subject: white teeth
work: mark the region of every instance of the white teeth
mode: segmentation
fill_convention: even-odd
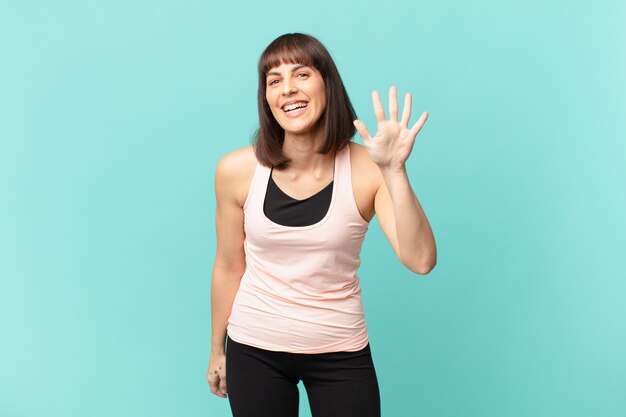
[[[294,110],[298,108],[306,107],[308,103],[304,102],[298,102],[283,107],[284,111],[289,111]]]

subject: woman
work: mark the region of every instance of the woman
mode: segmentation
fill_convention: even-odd
[[[215,173],[217,251],[212,278],[212,347],[207,376],[213,394],[229,399],[234,417],[297,416],[299,405],[297,382],[303,381],[314,417],[380,416],[380,396],[368,338],[357,271],[362,243],[372,217],[377,214],[382,228],[400,261],[416,274],[427,274],[436,264],[436,247],[430,225],[409,183],[405,165],[417,135],[429,115],[425,112],[409,130],[411,95],[407,93],[400,123],[398,119],[396,88],[390,88],[388,121],[376,90],[372,94],[379,131],[372,137],[356,116],[334,62],[325,47],[312,36],[296,33],[277,37],[260,57],[258,99],[260,122],[254,145],[229,153],[220,160]],[[350,141],[357,129],[366,146]]]

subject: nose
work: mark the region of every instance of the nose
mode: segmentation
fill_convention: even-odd
[[[295,91],[296,89],[294,81],[290,80],[292,79],[287,78],[283,84],[283,94],[289,94]]]

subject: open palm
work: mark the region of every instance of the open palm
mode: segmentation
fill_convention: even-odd
[[[412,150],[417,135],[428,118],[428,112],[423,112],[419,119],[412,127],[408,129],[408,124],[410,119],[412,98],[410,93],[406,93],[402,118],[399,122],[398,119],[397,87],[392,86],[389,91],[389,107],[390,119],[386,119],[385,112],[377,90],[372,91],[372,99],[376,118],[378,122],[376,135],[372,137],[364,123],[358,119],[353,122],[364,142],[373,161],[381,168],[402,169]]]

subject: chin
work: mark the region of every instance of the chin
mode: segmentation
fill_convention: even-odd
[[[300,133],[308,131],[312,129],[313,129],[315,124],[309,123],[297,124],[293,123],[291,124],[281,124],[281,126],[285,131],[289,131],[295,133]]]
[[[297,134],[307,133],[307,132],[311,131],[311,128],[309,127],[304,127],[306,128],[296,129],[292,129],[286,128],[288,129],[282,128],[284,129],[286,133]]]

